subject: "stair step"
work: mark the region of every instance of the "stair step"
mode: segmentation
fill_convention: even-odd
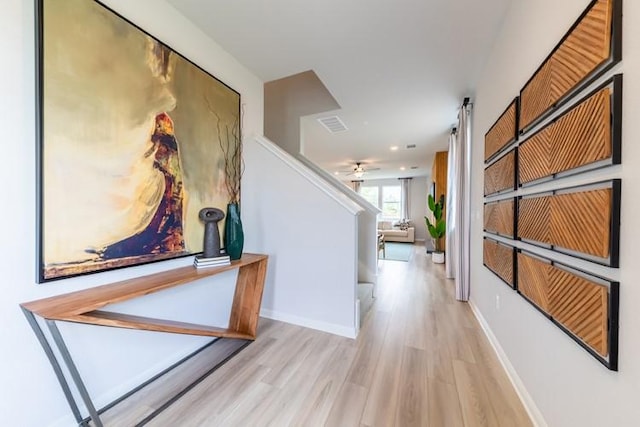
[[[371,308],[374,302],[373,295],[374,283],[360,282],[358,285],[358,298],[360,302],[360,325],[362,326],[364,318],[368,312]]]

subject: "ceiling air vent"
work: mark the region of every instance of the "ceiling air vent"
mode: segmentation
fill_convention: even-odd
[[[331,116],[327,117],[319,118],[317,120],[331,133],[336,133],[343,132],[347,130],[347,128],[340,118],[337,116]]]
[[[418,169],[418,166],[412,166],[409,168],[413,170]]]
[[[416,148],[416,144],[409,144],[407,145],[406,146],[407,149],[412,149]]]

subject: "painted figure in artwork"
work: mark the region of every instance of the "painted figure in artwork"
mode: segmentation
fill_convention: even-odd
[[[153,133],[150,138],[151,147],[143,156],[148,157],[154,155],[153,167],[164,175],[164,190],[162,198],[151,220],[145,229],[131,236],[107,246],[99,250],[88,250],[88,252],[97,253],[102,260],[151,254],[172,253],[178,253],[185,250],[185,245],[183,231],[183,205],[184,193],[179,149],[175,135],[173,122],[167,113],[161,113],[156,116]]]

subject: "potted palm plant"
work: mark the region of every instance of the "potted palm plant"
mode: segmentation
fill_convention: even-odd
[[[435,249],[432,253],[432,261],[435,263],[444,263],[444,252],[442,249],[442,239],[446,232],[446,224],[444,219],[442,218],[444,206],[444,195],[441,196],[438,202],[436,202],[433,196],[429,193],[428,200],[428,205],[429,209],[433,214],[433,222],[426,216],[424,217],[426,222],[427,228],[431,237],[434,239],[434,247]]]

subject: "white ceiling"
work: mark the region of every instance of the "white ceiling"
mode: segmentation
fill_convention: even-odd
[[[364,179],[429,175],[434,151],[446,150],[448,133],[456,121],[457,109],[465,96],[473,97],[475,84],[511,0],[234,0],[167,0],[177,9],[265,82],[309,70],[314,70],[342,108],[335,112],[350,130],[332,135],[312,117],[302,119],[305,155],[331,172],[349,170],[357,160],[382,169],[366,173]],[[405,149],[407,144],[416,144],[416,149]],[[398,151],[391,151],[390,146],[399,146]]]

